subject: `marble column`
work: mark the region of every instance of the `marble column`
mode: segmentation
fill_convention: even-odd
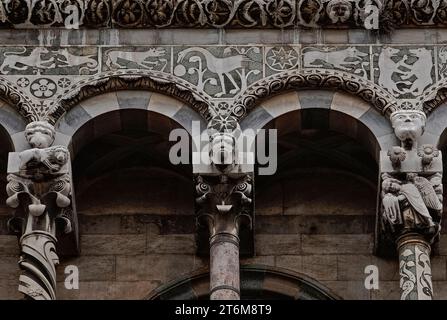
[[[58,237],[62,237],[66,234],[71,234],[72,239],[77,239],[74,216],[75,212],[72,199],[72,186],[71,181],[70,158],[67,148],[60,146],[52,146],[55,136],[55,131],[51,124],[41,121],[29,123],[25,131],[25,136],[31,148],[20,152],[14,152],[9,154],[7,185],[6,189],[8,196],[6,204],[14,209],[14,214],[8,223],[10,229],[20,237],[21,254],[19,261],[21,272],[18,290],[25,295],[25,299],[46,300],[56,300],[56,266],[60,263],[56,248]],[[77,241],[72,245],[77,249]]]
[[[431,300],[433,296],[432,277],[431,272],[430,255],[431,249],[430,244],[426,241],[424,237],[416,233],[410,233],[400,236],[397,240],[397,244],[399,259],[400,287],[402,291],[401,300]]]

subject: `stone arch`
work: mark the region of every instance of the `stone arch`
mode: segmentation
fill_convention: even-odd
[[[119,70],[121,71],[108,72],[97,75],[77,83],[68,88],[51,103],[50,108],[51,112],[48,115],[48,121],[54,124],[65,114],[78,104],[85,100],[101,94],[124,90],[146,90],[171,96],[184,103],[194,110],[206,120],[209,120],[213,115],[209,96],[203,92],[197,90],[194,85],[176,77],[165,73],[142,70]]]
[[[313,110],[328,111],[328,117],[327,128],[336,131],[347,134],[349,136],[361,140],[373,156],[377,161],[380,150],[386,150],[393,146],[398,144],[389,120],[377,111],[377,109],[360,97],[342,91],[338,91],[323,89],[314,89],[312,90],[305,89],[298,91],[290,91],[265,99],[251,112],[240,122],[242,130],[253,129],[254,131],[264,128],[265,125],[286,114],[293,112],[309,112]]]
[[[16,111],[23,119],[27,123],[38,120],[39,116],[36,110],[33,106],[31,99],[24,93],[14,84],[4,78],[0,77],[0,100],[4,101]]]
[[[241,267],[241,296],[251,299],[262,299],[283,298],[295,300],[336,300],[342,299],[330,290],[315,280],[305,275],[287,269],[260,265],[245,265]],[[150,300],[169,300],[184,299],[188,300],[203,299],[208,299],[209,291],[209,272],[197,271],[188,275],[172,281],[159,287],[151,292],[145,299]]]
[[[173,121],[191,133],[192,129],[192,121],[196,121],[200,123],[200,128],[206,128],[206,120],[198,113],[182,101],[157,92],[138,90],[126,90],[122,90],[112,91],[93,96],[87,99],[80,101],[61,116],[55,124],[55,128],[57,133],[55,144],[70,146],[74,135],[88,122],[95,119],[100,116],[107,114],[117,113],[111,121],[96,121],[93,125],[96,127],[95,134],[100,135],[104,133],[110,132],[119,127],[121,115],[125,110],[142,110],[163,116]]]
[[[415,106],[418,109],[422,109],[428,116],[444,103],[447,99],[447,79],[442,79],[425,90],[424,90],[423,94],[419,97],[417,102]]]
[[[270,98],[275,95],[295,90],[312,89],[321,89],[343,91],[351,95],[354,95],[368,103],[380,113],[388,116],[397,109],[397,103],[394,97],[384,89],[370,81],[352,74],[344,72],[332,70],[310,69],[302,71],[294,70],[280,73],[261,80],[253,84],[238,96],[232,108],[232,114],[241,121],[244,118],[263,101]]]

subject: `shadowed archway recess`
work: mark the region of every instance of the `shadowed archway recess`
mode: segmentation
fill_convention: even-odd
[[[246,265],[241,267],[241,300],[275,300],[279,299],[284,300],[336,300],[341,298],[313,279],[302,274],[291,271],[283,268],[271,267],[260,265]],[[152,291],[145,299],[148,300],[205,300],[209,299],[209,272],[199,271],[192,274],[170,282]]]

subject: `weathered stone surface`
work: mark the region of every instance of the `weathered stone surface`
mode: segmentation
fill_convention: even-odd
[[[116,260],[116,277],[117,281],[128,281],[151,280],[159,280],[164,282],[175,278],[193,271],[204,267],[204,264],[202,260],[191,255],[177,255],[167,254],[165,255],[150,255],[118,256]]]
[[[399,281],[380,281],[379,284],[379,290],[371,290],[371,298],[374,300],[400,300],[401,296],[401,290],[399,286]]]
[[[293,254],[297,254],[301,253],[301,239],[300,235],[275,235],[255,234],[255,251],[257,255],[270,255]]]
[[[302,243],[303,253],[308,254],[371,254],[373,246],[373,236],[368,234],[364,234],[360,235],[302,235]]]
[[[275,265],[278,267],[284,268],[292,270],[296,272],[303,272],[303,256],[299,255],[284,255],[280,256],[276,256],[275,259],[276,260]]]
[[[64,286],[63,282],[58,282],[58,299],[63,300],[70,300],[75,299],[86,300],[121,299],[126,299],[140,300],[145,298],[153,290],[158,287],[161,283],[160,281],[81,281],[79,284],[79,290],[67,290]]]
[[[337,280],[364,280],[367,275],[364,273],[365,267],[372,264],[372,256],[368,255],[362,255],[337,255],[338,276]],[[379,266],[379,275],[381,270]]]
[[[115,256],[82,256],[75,258],[63,259],[60,264],[57,268],[57,281],[64,281],[67,276],[65,273],[65,268],[70,265],[77,266],[79,273],[79,281],[111,281],[115,280]]]
[[[19,252],[19,247],[17,237],[12,235],[0,235],[0,255],[11,256],[18,256]]]
[[[302,260],[303,266],[303,270],[302,268],[304,274],[313,278],[319,281],[322,280],[337,280],[338,269],[337,264],[337,257],[328,255],[310,255],[308,256],[303,256]]]
[[[130,255],[141,254],[145,252],[146,244],[146,235],[120,234],[122,235],[81,235],[80,239],[81,241],[82,255],[99,255],[122,254],[126,254]]]
[[[196,251],[195,234],[183,235],[156,235],[149,233],[147,238],[147,242],[146,253],[151,254],[191,254],[193,255]]]
[[[322,283],[335,293],[343,299],[352,300],[370,300],[370,291],[365,288],[363,281],[322,281]]]
[[[18,279],[19,273],[20,275],[20,270],[18,264],[18,256],[2,256],[4,255],[0,256],[0,281],[5,280],[11,280]]]

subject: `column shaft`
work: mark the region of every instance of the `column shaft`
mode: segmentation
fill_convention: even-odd
[[[219,233],[210,237],[210,300],[240,300],[240,282],[239,259],[239,239],[237,236],[227,233]]]
[[[397,244],[399,256],[400,287],[402,291],[401,300],[432,300],[433,294],[430,258],[430,246],[424,238],[416,233],[402,236],[397,239]]]

